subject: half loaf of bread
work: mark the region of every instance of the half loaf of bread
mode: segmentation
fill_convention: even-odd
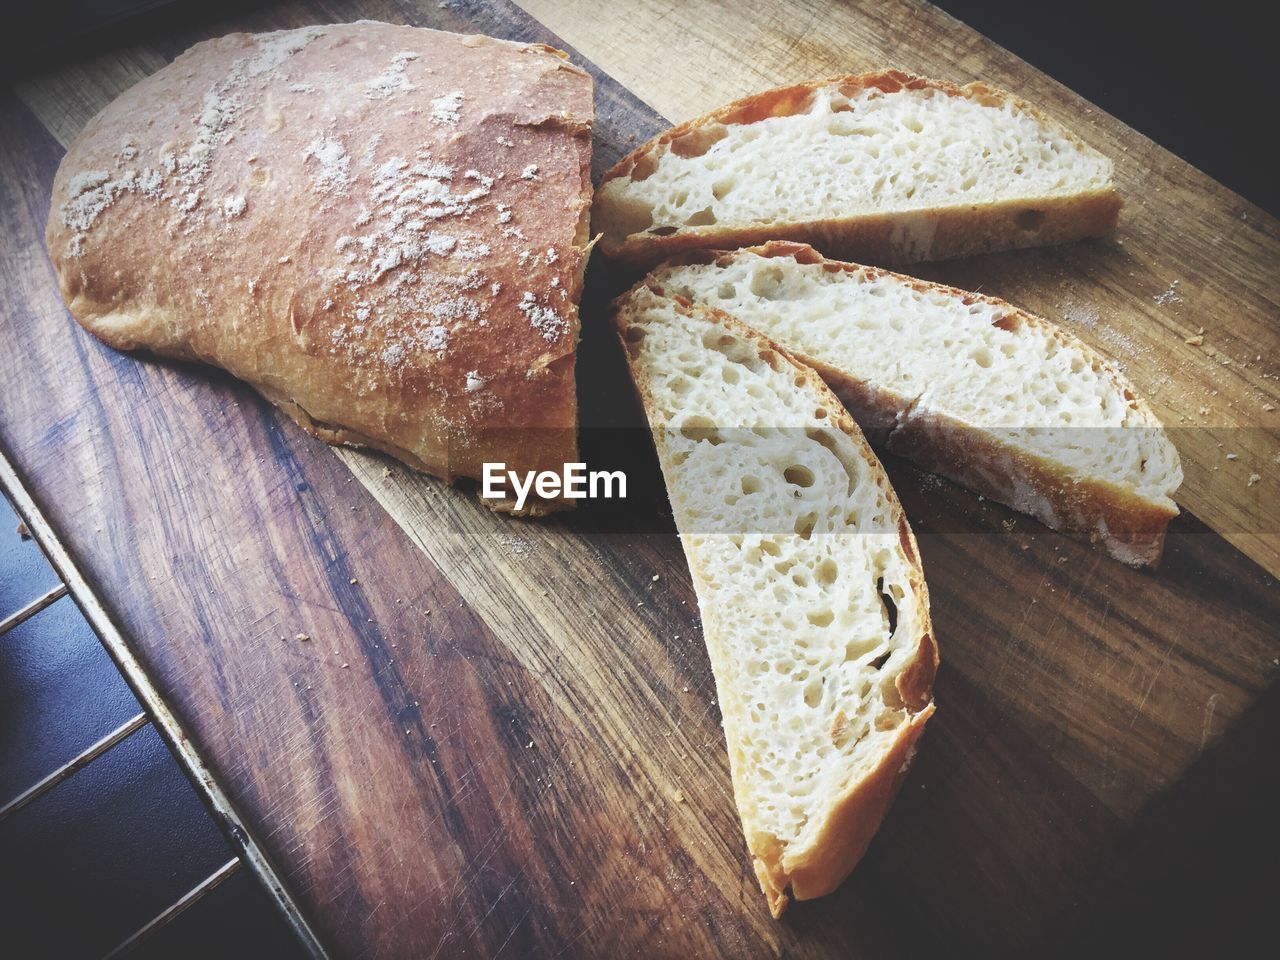
[[[257,35],[237,34],[199,44],[115,100],[87,125],[62,162],[54,186],[46,241],[67,303],[78,322],[113,347],[208,361],[249,382],[314,434],[329,442],[368,445],[445,479],[478,475],[484,461],[505,461],[512,470],[556,469],[577,458],[574,362],[578,332],[577,308],[587,250],[592,81],[560,52],[547,47],[364,21]]]
[[[792,896],[803,900],[828,893],[848,874],[866,850],[907,770],[914,746],[933,710],[931,690],[937,664],[926,588],[914,538],[884,471],[859,431],[818,376],[727,315],[664,298],[642,284],[616,303],[616,323],[647,414],[696,590],[723,720],[737,804],[757,877],[776,917]]]
[[[833,255],[882,264],[946,258],[978,252],[1059,243],[1112,231],[1121,205],[1111,181],[1111,162],[1022,100],[979,83],[958,87],[889,69],[769,90],[733,103],[667,131],[628,155],[604,177],[596,194],[591,223],[607,255],[644,266],[689,248],[733,248],[778,239],[806,241]]]
[[[1179,512],[1172,498],[1182,480],[1181,460],[1157,418],[1118,369],[1075,336],[1004,301],[872,268],[827,260],[805,245],[775,243],[726,254],[699,253],[655,270],[649,281],[667,294],[722,309],[815,367],[843,400],[872,441],[1057,529],[1102,544],[1113,556],[1131,565],[1154,564],[1159,559],[1168,522]]]

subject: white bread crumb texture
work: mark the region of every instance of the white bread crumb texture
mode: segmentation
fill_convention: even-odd
[[[1102,478],[1154,499],[1169,498],[1183,480],[1178,455],[1158,422],[1116,370],[1082,342],[1044,321],[1035,321],[1006,304],[868,268],[837,269],[823,263],[803,263],[786,256],[769,257],[743,251],[714,263],[665,267],[653,276],[666,292],[722,309],[795,353],[899,397],[898,421],[938,414],[998,437],[1002,442],[1062,465],[1073,475]]]
[[[899,537],[899,513],[884,475],[866,447],[839,428],[807,371],[793,365],[756,340],[641,289],[632,294],[625,334],[637,382],[645,393],[674,511],[693,571],[731,752],[735,789],[747,834],[767,832],[794,852],[810,843],[840,793],[867,773],[908,715],[896,687],[897,676],[914,655],[927,612]]]
[[[631,174],[602,183],[598,207],[608,214],[601,225],[615,240],[650,229],[789,223],[1067,195],[1109,187],[1112,162],[1074,138],[1043,121],[1010,98],[979,97],[935,87],[905,88],[887,93],[871,85],[848,95],[835,84],[818,88],[802,112],[744,123],[702,125],[640,160]]]

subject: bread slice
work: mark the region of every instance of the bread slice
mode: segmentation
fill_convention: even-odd
[[[590,198],[591,77],[552,48],[366,21],[254,35],[236,34],[200,43],[105,107],[72,144],[55,179],[46,241],[68,306],[80,324],[112,346],[211,362],[245,379],[322,440],[375,447],[441,477],[480,476],[485,461],[504,461],[512,471],[556,470],[577,459],[574,367]],[[534,510],[570,504],[541,501]]]
[[[839,395],[872,441],[1061,531],[1099,542],[1115,557],[1134,566],[1158,562],[1168,521],[1179,512],[1172,498],[1182,480],[1180,460],[1162,425],[1121,372],[1078,338],[1003,301],[864,266],[827,260],[803,244],[776,243],[731,253],[692,255],[652,272],[649,283],[667,293],[724,310],[816,368]]]
[[[886,475],[859,431],[818,376],[724,314],[683,305],[641,286],[617,301],[615,318],[638,392],[643,399],[698,598],[729,751],[735,797],[758,880],[776,917],[791,896],[804,900],[830,892],[861,858],[901,782],[932,707],[931,688],[938,661],[917,545]]]
[[[603,178],[592,211],[592,232],[603,233],[602,249],[611,256],[644,267],[685,249],[740,247],[777,239],[808,241],[826,253],[881,264],[940,259],[984,251],[1058,243],[1111,232],[1121,204],[1112,185],[1111,162],[1020,99],[977,82],[963,88],[890,69],[769,90],[733,103],[669,130],[628,155]]]

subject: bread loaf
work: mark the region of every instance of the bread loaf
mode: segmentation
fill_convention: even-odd
[[[1172,498],[1182,479],[1180,460],[1163,427],[1120,370],[1073,335],[1005,302],[877,269],[827,260],[806,245],[776,243],[732,253],[692,255],[654,271],[650,282],[666,293],[724,310],[818,369],[874,442],[1064,532],[1101,543],[1115,557],[1131,565],[1154,564],[1159,560],[1168,521],[1179,512]]]
[[[915,540],[881,466],[859,431],[818,376],[724,314],[680,304],[641,285],[616,303],[616,320],[636,387],[644,403],[697,594],[727,740],[735,797],[756,874],[775,917],[792,897],[806,899],[829,893],[849,872],[865,851],[903,777],[932,707],[931,688],[937,664],[926,589]]]
[[[645,266],[686,249],[740,247],[776,239],[806,241],[829,254],[880,264],[939,259],[985,251],[1057,243],[1112,231],[1121,205],[1111,182],[1111,162],[1021,100],[979,83],[961,87],[889,70],[774,89],[738,101],[667,131],[624,158],[601,181],[593,206],[592,230],[603,233],[602,248],[612,257]]]
[[[484,461],[501,461],[520,471],[554,469],[576,458],[575,356],[579,297],[587,248],[592,83],[588,75],[550,47],[369,22],[252,35],[238,34],[199,44],[118,98],[91,121],[69,150],[55,179],[46,241],[64,296],[76,320],[111,346],[215,363],[250,383],[324,441],[371,446],[446,479],[479,475]]]

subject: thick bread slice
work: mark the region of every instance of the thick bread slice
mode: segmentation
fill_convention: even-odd
[[[625,157],[600,183],[592,214],[592,232],[603,233],[602,250],[639,267],[690,248],[735,248],[775,239],[808,241],[829,254],[882,264],[941,259],[984,251],[1058,243],[1108,233],[1114,228],[1121,203],[1112,185],[1111,162],[1021,100],[979,83],[959,87],[890,69],[770,90],[738,101],[669,130]]]
[[[817,368],[873,441],[1064,532],[1101,542],[1112,556],[1133,565],[1158,563],[1167,524],[1179,511],[1172,497],[1183,479],[1179,457],[1158,419],[1119,370],[1076,337],[1005,302],[873,268],[827,260],[805,245],[777,243],[726,254],[698,253],[653,271],[648,282],[666,292],[724,310]]]
[[[69,150],[56,176],[46,240],[66,301],[79,323],[112,346],[211,362],[246,380],[324,441],[371,446],[441,477],[478,476],[485,461],[505,461],[512,470],[556,469],[577,458],[574,362],[578,332],[577,306],[587,254],[592,80],[552,48],[364,21],[256,35],[237,34],[199,44],[118,98],[91,121]]]
[[[617,301],[615,320],[648,416],[697,594],[723,718],[736,799],[757,876],[775,917],[785,908],[787,889],[798,900],[830,893],[861,858],[906,772],[915,744],[934,708],[930,691],[938,662],[917,546],[886,475],[859,431],[818,376],[724,314],[678,303],[641,286]]]

